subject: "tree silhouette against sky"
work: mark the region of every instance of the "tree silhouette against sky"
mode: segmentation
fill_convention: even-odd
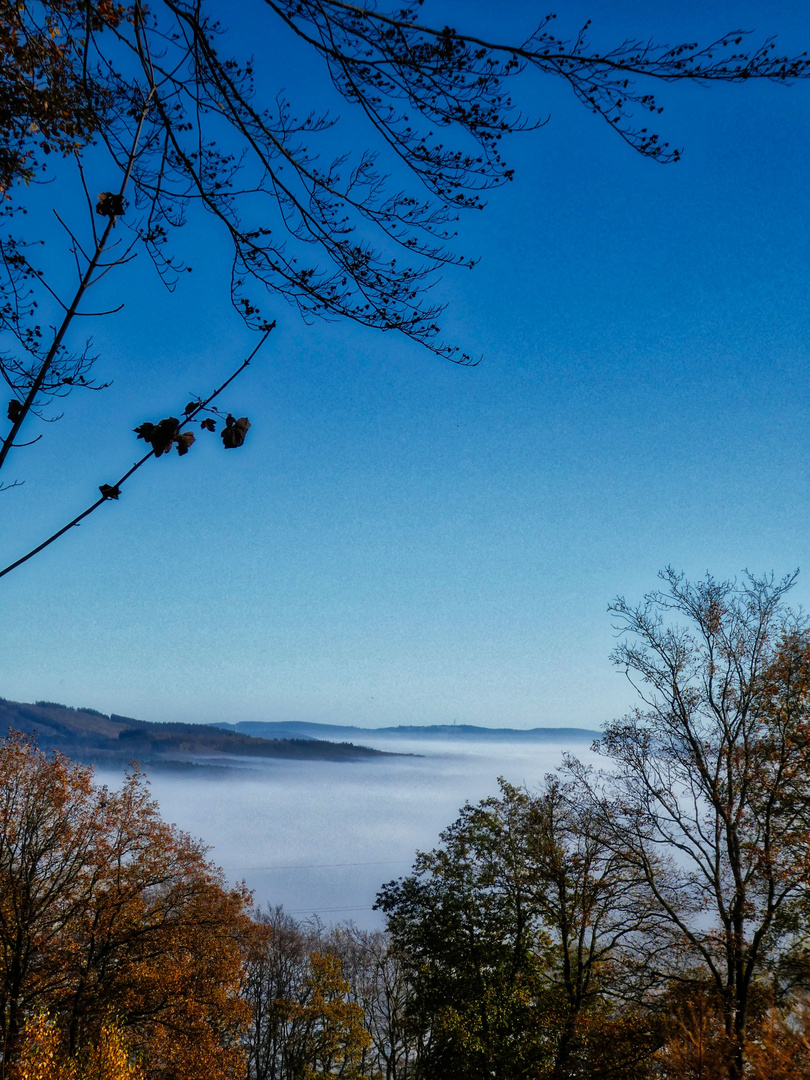
[[[250,423],[220,411],[214,401],[251,360],[275,324],[265,309],[279,296],[308,318],[338,318],[403,335],[458,364],[478,362],[473,351],[442,340],[440,325],[443,304],[432,291],[442,268],[474,266],[476,255],[454,249],[458,212],[482,208],[485,193],[514,175],[502,151],[504,135],[539,128],[545,121],[529,97],[522,112],[511,95],[531,72],[564,80],[577,98],[641,155],[663,163],[677,161],[680,152],[658,136],[660,106],[653,92],[657,82],[718,83],[805,78],[810,68],[807,58],[780,55],[773,40],[753,44],[738,30],[710,43],[658,44],[639,37],[603,49],[590,45],[589,23],[569,38],[557,34],[555,16],[548,16],[520,42],[503,42],[428,21],[419,3],[388,13],[335,0],[264,4],[261,61],[231,59],[228,31],[216,21],[216,8],[165,0],[148,8],[99,0],[53,0],[45,4],[6,4],[0,93],[6,101],[0,128],[0,175],[9,227],[0,247],[3,271],[0,317],[5,335],[0,371],[10,391],[7,432],[0,444],[0,469],[7,468],[13,451],[39,439],[31,420],[53,420],[55,402],[78,388],[101,390],[109,384],[95,377],[92,345],[77,345],[76,322],[118,311],[122,301],[91,311],[88,297],[114,270],[116,295],[126,295],[125,266],[144,248],[168,290],[178,288],[187,266],[174,247],[177,230],[208,212],[231,245],[230,297],[245,324],[263,336],[215,390],[191,400],[180,414],[142,423],[135,430],[152,448],[117,480],[99,485],[100,498],[41,543],[0,571],[2,577],[121,493],[121,485],[150,458],[175,448],[184,456],[194,441],[193,428],[220,431],[226,448],[241,446]],[[333,98],[311,111],[264,86],[268,42],[287,33],[329,72]],[[65,244],[53,262],[39,246],[58,229]],[[37,205],[26,219],[28,195],[32,184]],[[339,102],[348,110],[344,121],[332,111]],[[42,214],[43,199],[56,219]]]

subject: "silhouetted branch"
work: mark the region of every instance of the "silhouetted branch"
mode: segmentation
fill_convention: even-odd
[[[155,451],[151,450],[139,460],[112,485],[101,485],[102,496],[41,543],[0,571],[1,578],[25,563],[49,546],[74,527],[78,526],[81,522],[106,502],[117,500],[122,487],[150,458],[155,456]],[[224,391],[252,361],[264,344],[275,325],[274,323],[265,332],[253,350],[220,386],[205,399],[196,404],[179,425],[178,432],[182,432],[192,420]]]

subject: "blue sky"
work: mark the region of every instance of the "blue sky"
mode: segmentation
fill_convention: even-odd
[[[641,159],[558,85],[528,79],[520,98],[528,112],[551,116],[544,129],[512,139],[507,148],[517,179],[460,223],[459,250],[481,254],[475,271],[446,271],[436,293],[448,303],[445,335],[483,358],[478,368],[458,368],[397,337],[338,323],[307,326],[282,302],[271,308],[279,323],[261,357],[225,398],[226,408],[253,421],[244,450],[230,454],[200,439],[190,455],[151,462],[112,504],[1,583],[0,694],[15,700],[49,699],[156,720],[307,720],[368,725],[465,722],[499,726],[572,725],[595,727],[633,705],[632,690],[608,660],[615,639],[606,605],[619,593],[638,600],[668,563],[692,576],[804,569],[794,601],[808,603],[808,238],[807,161],[810,85],[661,86],[660,130],[685,152],[681,163],[664,167]],[[0,496],[0,555],[7,562],[84,506],[99,484],[117,478],[139,452],[130,428],[181,409],[190,393],[203,393],[254,344],[227,304],[225,246],[210,221],[180,239],[195,268],[169,297],[137,262],[108,286],[108,298],[127,299],[122,314],[88,325],[110,391],[68,399],[64,418],[14,464],[25,485]],[[571,3],[559,11],[558,32],[593,18],[592,40],[612,43],[626,36],[708,39],[738,27],[777,37],[785,53],[810,47],[806,4]],[[439,6],[436,20],[493,30],[485,4]],[[291,97],[319,86],[318,77],[288,61],[284,82]],[[501,8],[504,29],[532,26],[532,4],[514,3]],[[234,31],[263,57],[257,24],[240,23]],[[37,198],[59,199],[57,184]]]

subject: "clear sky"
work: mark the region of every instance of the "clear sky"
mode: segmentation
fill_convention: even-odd
[[[446,723],[597,726],[633,705],[632,690],[608,660],[615,639],[606,606],[618,593],[638,600],[668,563],[692,576],[804,569],[794,601],[810,596],[808,481],[808,313],[810,85],[659,86],[662,135],[685,150],[681,163],[664,167],[640,158],[558,84],[528,79],[521,100],[529,113],[551,116],[545,128],[509,141],[517,178],[461,223],[458,247],[482,256],[474,271],[446,271],[436,293],[449,304],[445,335],[484,358],[476,368],[458,368],[395,336],[338,323],[307,326],[281,301],[272,310],[279,323],[261,357],[230,391],[223,404],[253,424],[242,452],[223,452],[215,438],[141,469],[121,497],[0,584],[0,694],[15,700],[47,699],[155,720],[300,720],[367,725]],[[254,343],[227,304],[225,242],[208,219],[181,240],[195,267],[170,297],[137,262],[108,285],[108,299],[126,300],[124,312],[73,332],[92,335],[109,391],[67,399],[65,417],[14,462],[24,486],[0,495],[0,555],[5,563],[68,519],[140,455],[131,428],[182,409],[189,395],[206,392]],[[810,16],[805,2],[596,2],[560,6],[557,32],[593,18],[592,40],[612,44],[631,34],[663,40],[712,38],[737,27],[776,36],[787,54],[810,48]],[[276,63],[244,5],[230,5],[225,17],[252,48],[270,86]],[[436,20],[494,30],[490,4],[440,5]],[[503,33],[532,26],[534,4],[516,2],[499,7]],[[283,75],[289,97],[320,87],[319,76],[295,63]],[[44,193],[58,206],[58,185]]]

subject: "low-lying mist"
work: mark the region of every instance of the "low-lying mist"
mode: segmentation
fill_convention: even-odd
[[[232,881],[245,880],[260,907],[279,905],[298,917],[318,915],[326,922],[352,920],[363,927],[381,926],[382,917],[371,909],[380,884],[409,872],[417,849],[428,850],[437,844],[439,832],[454,820],[461,805],[496,793],[499,774],[514,784],[537,788],[546,773],[558,767],[566,751],[591,759],[590,741],[530,742],[409,740],[381,736],[369,741],[377,748],[413,755],[350,763],[278,761],[246,762],[244,769],[196,769],[185,772],[151,771],[148,777],[164,818],[210,845],[210,855]],[[120,784],[120,773],[98,768],[97,780],[112,787]]]

